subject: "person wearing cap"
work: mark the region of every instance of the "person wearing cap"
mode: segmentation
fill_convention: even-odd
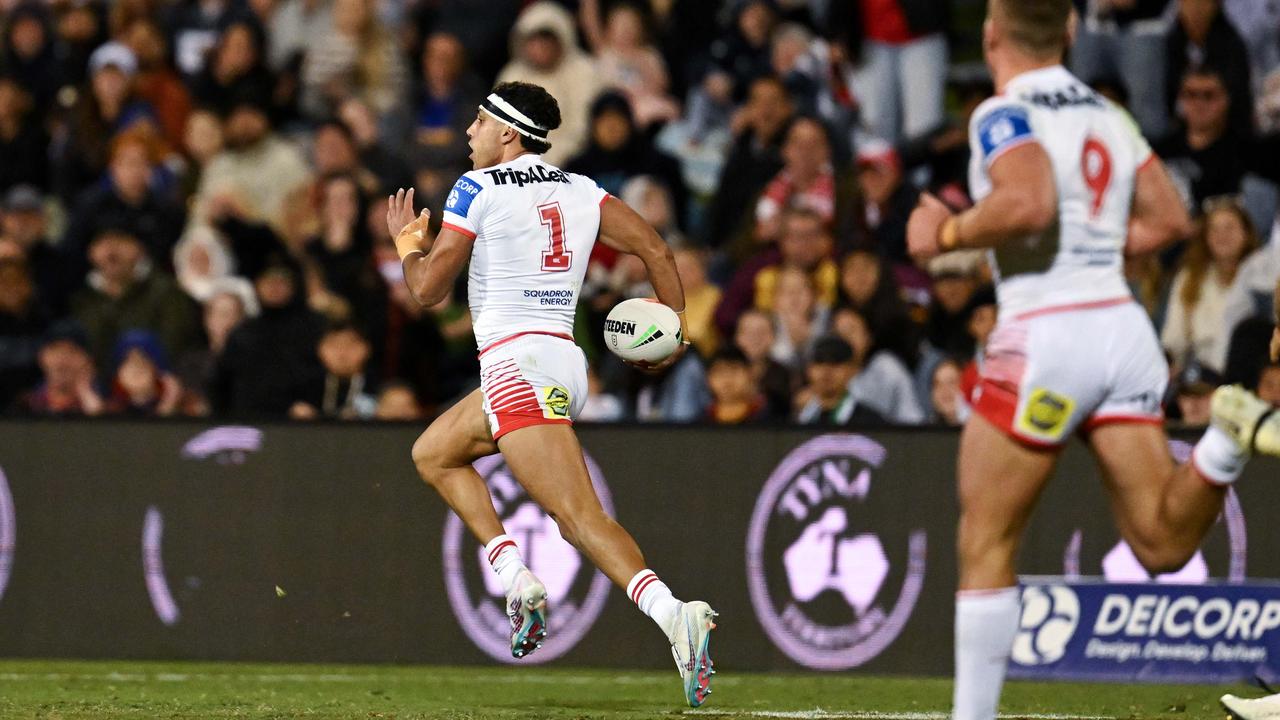
[[[184,393],[181,383],[169,369],[167,356],[157,336],[152,331],[135,329],[122,333],[115,346],[113,353],[114,370],[104,410],[107,414],[154,417],[167,417],[179,412]]]
[[[111,140],[120,132],[136,124],[146,124],[157,130],[159,125],[152,108],[134,95],[134,80],[137,70],[136,55],[123,43],[112,41],[99,46],[88,59],[88,86],[80,89],[76,102],[72,109],[66,144],[55,148],[58,193],[70,204],[83,189],[101,177],[109,161]]]
[[[37,386],[20,396],[12,408],[14,414],[48,416],[90,416],[100,414],[104,408],[103,400],[95,384],[95,372],[92,359],[87,350],[85,332],[75,321],[65,320],[50,327],[41,340],[38,357],[42,379]]]
[[[982,251],[967,251],[942,255],[929,262],[928,271],[932,281],[932,300],[925,325],[925,337],[930,346],[946,355],[969,358],[974,355],[976,348],[973,337],[969,334],[967,326],[967,305],[979,288],[983,276],[985,264]]]
[[[49,187],[49,168],[48,157],[50,138],[43,125],[42,116],[35,108],[31,95],[22,85],[17,76],[0,70],[0,193],[22,184],[44,189]]]
[[[1209,425],[1212,416],[1211,401],[1213,393],[1222,383],[1221,375],[1211,369],[1194,363],[1184,368],[1174,380],[1174,403],[1176,410],[1176,416],[1185,427],[1204,427]]]
[[[858,144],[856,160],[858,185],[863,196],[865,221],[875,248],[896,265],[912,265],[906,246],[906,228],[910,215],[918,200],[919,192],[910,182],[904,182],[902,162],[897,150],[887,142],[877,139],[870,139]]]
[[[45,212],[45,199],[37,188],[26,185],[12,187],[0,200],[0,244],[11,243],[24,259],[32,274],[41,304],[46,306],[56,317],[65,314],[70,296],[81,285],[87,266],[82,259],[69,257],[62,249],[54,245],[47,233],[48,222]]]
[[[798,398],[797,403],[800,407],[795,419],[798,423],[806,425],[846,426],[855,425],[879,425],[885,422],[881,415],[858,401],[849,386],[857,373],[852,347],[844,340],[834,336],[828,336],[820,339],[814,344],[805,373],[807,385]]]
[[[102,229],[90,242],[88,252],[92,268],[85,286],[71,298],[72,313],[86,330],[89,350],[103,373],[111,369],[112,350],[120,333],[129,327],[155,331],[168,355],[176,356],[195,345],[198,335],[196,308],[192,300],[181,291],[172,277],[156,269],[141,240],[124,229]]]
[[[551,165],[562,166],[579,152],[589,137],[589,108],[601,89],[600,79],[591,60],[579,47],[575,19],[566,9],[549,0],[541,0],[528,6],[520,15],[511,33],[511,60],[498,75],[497,82],[524,81],[541,86],[557,99],[561,110],[562,125],[550,134],[551,149],[543,156]]]

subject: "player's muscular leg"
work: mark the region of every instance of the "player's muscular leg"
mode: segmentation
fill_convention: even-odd
[[[960,508],[958,542],[959,590],[983,590],[1016,586],[1015,564],[1022,534],[1032,510],[1056,463],[1058,450],[1031,450],[1011,439],[981,416],[975,416],[967,423],[962,436],[958,464],[958,485]]]
[[[1154,574],[1176,571],[1187,563],[1220,513],[1226,491],[1223,487],[1212,485],[1199,476],[1190,464],[1175,467],[1162,427],[1146,424],[1115,424],[1098,427],[1090,436],[1090,443],[1103,468],[1106,485],[1117,524],[1122,536],[1148,571]]]
[[[486,485],[471,464],[474,460],[494,453],[498,448],[493,441],[483,412],[481,391],[477,389],[438,417],[416,441],[412,450],[413,461],[422,479],[434,488],[483,545],[504,532]]]
[[[498,442],[509,468],[534,501],[555,519],[564,538],[587,555],[594,564],[617,585],[624,588],[637,573],[646,567],[640,550],[630,534],[605,513],[595,493],[575,434],[570,425],[554,424],[525,427],[503,436]]]

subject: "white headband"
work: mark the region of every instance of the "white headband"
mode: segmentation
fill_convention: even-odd
[[[547,141],[548,130],[536,123],[496,93],[491,93],[480,106],[481,110],[525,136],[541,141]]]

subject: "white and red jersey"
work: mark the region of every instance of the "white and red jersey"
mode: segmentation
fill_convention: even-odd
[[[1039,142],[1051,160],[1059,200],[1058,225],[1045,233],[1004,243],[991,252],[998,279],[997,292],[1002,318],[1058,307],[1083,305],[1131,297],[1123,272],[1124,251],[1137,171],[1154,156],[1129,114],[1092,90],[1060,65],[1019,74],[1006,87],[1003,93],[984,102],[973,114],[970,129],[971,149],[970,188],[976,202],[992,192],[989,169],[1002,154],[1027,142]]]
[[[541,156],[529,154],[499,165],[465,173],[452,188],[444,208],[443,225],[474,239],[468,282],[469,303],[479,348],[521,333],[537,332],[572,336],[576,307],[591,252],[598,235],[601,205],[609,195],[588,177],[562,171],[542,160]]]

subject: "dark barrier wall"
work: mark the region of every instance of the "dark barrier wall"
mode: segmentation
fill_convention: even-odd
[[[418,428],[326,425],[210,428],[191,424],[0,423],[0,647],[0,655],[34,656],[484,663],[503,657],[505,618],[477,546],[412,470],[407,454]],[[639,541],[649,562],[682,598],[707,598],[721,613],[715,649],[721,667],[745,669],[849,669],[877,672],[950,672],[953,582],[955,433],[926,431],[822,436],[797,430],[583,427],[580,433],[607,505]],[[552,641],[529,660],[577,665],[665,667],[671,662],[661,633],[560,539],[553,523],[529,504],[498,458],[480,464],[505,522],[552,593]],[[1117,581],[1146,579],[1112,528],[1095,468],[1083,447],[1072,447],[1039,507],[1021,564],[1027,574],[1105,575]],[[1199,556],[1181,579],[1280,577],[1275,518],[1280,516],[1280,463],[1255,461]]]

